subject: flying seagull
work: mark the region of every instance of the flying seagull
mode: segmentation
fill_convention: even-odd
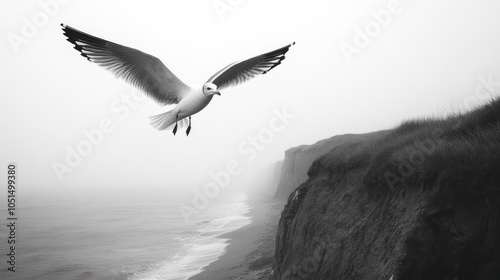
[[[208,105],[214,95],[220,95],[220,90],[225,88],[243,83],[261,74],[265,74],[278,65],[285,59],[285,55],[289,49],[295,42],[273,51],[230,64],[213,75],[202,86],[188,86],[177,77],[156,57],[135,49],[108,41],[80,31],[65,24],[61,24],[62,28],[67,39],[82,56],[112,72],[117,77],[123,79],[144,92],[161,105],[176,104],[173,109],[164,113],[150,117],[152,126],[159,130],[164,130],[174,125],[172,134],[176,134],[179,122],[184,123],[186,117],[190,119],[186,132],[188,136],[191,129],[191,117]]]

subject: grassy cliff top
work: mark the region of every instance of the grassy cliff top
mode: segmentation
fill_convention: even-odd
[[[499,171],[490,169],[500,163],[500,99],[496,99],[491,102],[465,114],[454,115],[440,119],[423,119],[407,121],[393,129],[375,135],[371,139],[337,148],[320,158],[314,163],[309,171],[310,176],[321,170],[326,170],[338,172],[360,168],[366,185],[374,187],[386,187],[393,189],[418,182],[422,184],[437,180],[436,176],[445,177],[453,183],[459,184],[464,181],[494,179],[500,175]],[[478,176],[479,173],[488,176]]]

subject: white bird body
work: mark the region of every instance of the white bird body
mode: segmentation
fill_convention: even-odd
[[[208,95],[208,96],[203,93],[203,85],[194,87],[190,87],[189,91],[186,95],[173,109],[173,111],[177,111],[180,119],[196,114],[208,105],[212,99],[213,95]]]
[[[188,136],[191,128],[191,116],[197,113],[207,106],[212,99],[213,95],[220,95],[220,90],[224,88],[242,83],[258,75],[265,74],[278,65],[285,59],[285,55],[293,43],[273,51],[253,57],[249,59],[233,63],[223,68],[211,77],[203,85],[191,87],[185,84],[170,71],[158,58],[135,49],[108,41],[80,31],[69,26],[61,24],[66,38],[82,56],[112,72],[117,77],[125,80],[143,91],[150,97],[162,105],[177,104],[172,110],[151,117],[151,125],[160,131],[175,125],[172,130],[175,135],[179,121],[189,117],[189,125],[186,132]]]
[[[203,93],[203,87],[201,84],[200,86],[190,87],[184,94],[185,97],[171,110],[161,114],[157,115],[151,117],[151,123],[156,129],[161,130],[167,128],[176,122],[176,118],[178,122],[179,121],[187,117],[189,117],[197,113],[203,109],[209,104],[212,99],[213,95],[208,95],[208,96]]]

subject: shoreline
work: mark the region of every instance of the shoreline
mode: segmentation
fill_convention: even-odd
[[[212,280],[235,279],[243,280],[248,279],[261,279],[271,274],[274,251],[276,234],[280,215],[285,203],[286,202],[273,200],[269,198],[250,197],[249,202],[250,210],[247,215],[251,218],[251,223],[231,232],[221,234],[218,238],[226,239],[228,244],[223,254],[216,260],[203,268],[201,272],[188,278],[188,280],[203,280],[208,279]]]

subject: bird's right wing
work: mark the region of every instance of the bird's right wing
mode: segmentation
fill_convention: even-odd
[[[156,57],[137,50],[102,39],[80,31],[67,25],[61,24],[64,34],[69,42],[74,44],[74,48],[80,52],[82,56],[112,72],[115,76],[123,79],[143,91],[149,96],[162,105],[178,103],[183,98],[183,94],[190,88],[178,78]]]
[[[230,64],[216,73],[207,81],[216,85],[218,90],[243,83],[259,75],[265,74],[280,64],[285,59],[285,55],[291,46],[295,44],[295,42],[273,51],[253,57],[244,61],[240,61]]]

